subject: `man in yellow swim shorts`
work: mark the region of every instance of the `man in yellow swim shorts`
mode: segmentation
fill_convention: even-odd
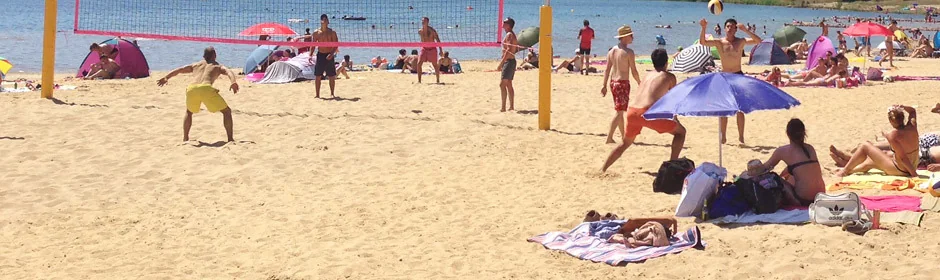
[[[224,74],[230,78],[231,82],[230,89],[233,93],[237,93],[239,89],[234,73],[224,66],[216,62],[216,50],[212,47],[207,47],[204,52],[204,60],[193,64],[181,67],[170,72],[164,77],[157,81],[158,86],[162,86],[168,83],[168,79],[180,74],[190,73],[194,74],[195,80],[187,87],[186,98],[186,104],[187,110],[184,116],[183,132],[184,134],[183,141],[189,141],[189,133],[192,123],[192,115],[200,111],[203,103],[209,112],[221,112],[223,115],[223,121],[227,136],[227,142],[233,142],[233,123],[231,110],[219,93],[212,85],[219,76]]]

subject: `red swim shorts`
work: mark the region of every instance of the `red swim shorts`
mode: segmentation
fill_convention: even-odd
[[[435,63],[438,61],[438,53],[436,48],[422,48],[420,55],[420,56],[423,61]]]
[[[652,129],[660,133],[665,133],[673,131],[677,128],[678,124],[675,120],[648,120],[643,117],[643,115],[649,108],[639,108],[629,107],[626,111],[626,119],[625,136],[631,138],[635,138],[641,131],[644,127]]]
[[[629,103],[630,84],[628,80],[611,80],[610,82],[611,94],[614,100],[615,110],[620,111],[626,111],[628,107]]]

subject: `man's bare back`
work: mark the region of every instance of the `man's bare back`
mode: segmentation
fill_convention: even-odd
[[[647,109],[654,104],[676,85],[677,80],[675,75],[667,71],[663,71],[661,72],[654,72],[646,76],[639,85],[639,90],[635,102],[632,107]]]
[[[201,61],[191,65],[192,71],[193,80],[192,84],[207,84],[212,85],[216,81],[218,77],[229,72],[225,67],[217,63],[210,63],[205,61]]]
[[[617,80],[624,80],[629,81],[631,73],[637,71],[631,67],[631,62],[634,62],[635,54],[633,50],[629,48],[622,49],[618,47],[613,47],[608,55],[608,67],[610,67],[610,80],[616,81]]]

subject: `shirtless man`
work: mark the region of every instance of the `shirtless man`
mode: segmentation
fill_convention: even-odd
[[[509,100],[509,109],[510,111],[514,110],[514,89],[512,83],[517,64],[515,57],[515,55],[519,50],[517,37],[513,31],[514,23],[514,19],[508,17],[503,23],[503,27],[506,34],[502,43],[502,58],[496,70],[501,72],[500,86],[502,103],[501,112],[505,112],[507,96]]]
[[[173,70],[164,77],[157,81],[157,85],[161,87],[168,83],[169,79],[179,74],[193,73],[195,78],[191,84],[187,87],[186,96],[186,106],[187,110],[184,116],[183,131],[183,141],[189,141],[189,133],[192,123],[192,115],[200,111],[201,104],[205,104],[205,106],[209,112],[221,112],[223,115],[223,122],[227,137],[227,142],[233,142],[233,126],[232,113],[230,108],[220,94],[218,89],[216,89],[212,86],[218,77],[224,74],[231,80],[230,90],[237,94],[239,89],[234,72],[227,68],[216,62],[216,52],[214,48],[209,47],[204,50],[204,61],[202,61]]]
[[[89,72],[83,79],[87,80],[102,79],[113,79],[117,73],[121,68],[113,59],[105,55],[100,55],[100,62],[92,65],[89,70]]]
[[[674,160],[678,158],[685,141],[686,129],[676,120],[647,120],[642,116],[646,111],[677,84],[676,76],[666,70],[668,59],[668,53],[662,49],[652,51],[651,59],[656,71],[648,75],[639,85],[639,91],[633,104],[627,110],[626,130],[623,137],[623,142],[611,152],[602,168],[603,173],[621,157],[625,150],[633,144],[636,138],[644,127],[652,129],[660,133],[668,133],[673,134],[670,159]]]
[[[627,46],[633,42],[633,32],[631,26],[625,25],[618,29],[618,35],[614,37],[619,40],[618,45],[612,48],[607,55],[608,67],[606,68],[601,93],[603,97],[607,95],[608,80],[613,99],[616,114],[611,123],[606,144],[615,143],[613,136],[618,127],[624,136],[628,135],[624,129],[624,124],[623,113],[628,109],[630,88],[630,74],[639,84],[640,78],[635,63],[635,52]]]
[[[707,25],[707,21],[701,18],[700,22],[701,28],[700,37],[700,41],[702,45],[710,47],[716,47],[720,56],[723,72],[743,74],[741,70],[741,61],[745,45],[751,45],[761,43],[761,38],[747,29],[745,25],[737,23],[735,19],[727,19],[725,22],[725,32],[726,36],[719,39],[706,39],[705,33]],[[736,114],[739,139],[740,143],[744,144],[744,136],[745,116],[741,111]],[[721,144],[726,143],[727,117],[720,117],[720,124]],[[750,38],[738,38],[734,36],[738,29],[742,29]]]
[[[418,83],[421,83],[422,71],[421,70],[424,62],[430,62],[433,66],[436,77],[436,82],[440,85],[440,67],[438,61],[438,55],[443,56],[443,52],[442,47],[439,46],[436,51],[434,47],[426,47],[422,48],[417,65]],[[430,26],[429,25],[429,17],[422,17],[422,28],[418,32],[422,43],[441,43],[437,30]]]
[[[321,46],[317,48],[315,70],[314,69],[315,79],[315,84],[316,98],[320,98],[321,79],[324,75],[328,77],[331,94],[331,97],[335,97],[335,80],[336,76],[335,59],[339,47],[327,47]],[[312,34],[314,42],[329,43],[333,43],[338,42],[338,37],[336,32],[329,27],[329,17],[325,14],[321,14],[320,19],[321,27]],[[313,55],[313,48],[311,48],[311,58]]]
[[[115,59],[118,52],[118,50],[112,46],[106,43],[93,43],[90,47],[90,51],[94,51],[99,53],[99,56],[107,56],[112,59]]]
[[[894,43],[895,39],[894,32],[898,30],[897,21],[892,20],[890,24],[887,28],[891,33],[891,35],[887,36],[885,40],[886,54],[879,62],[879,67],[881,67],[883,62],[887,59],[889,62],[889,66],[893,68],[894,67],[893,62],[895,53],[894,48]]]

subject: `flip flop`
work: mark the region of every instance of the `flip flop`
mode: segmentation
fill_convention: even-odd
[[[583,221],[584,222],[590,222],[599,221],[601,218],[600,214],[598,213],[594,210],[590,210],[586,215]]]
[[[865,222],[858,220],[854,220],[852,221],[848,221],[842,224],[842,231],[847,231],[859,235],[864,235],[867,231],[871,229],[873,223],[869,222]]]

